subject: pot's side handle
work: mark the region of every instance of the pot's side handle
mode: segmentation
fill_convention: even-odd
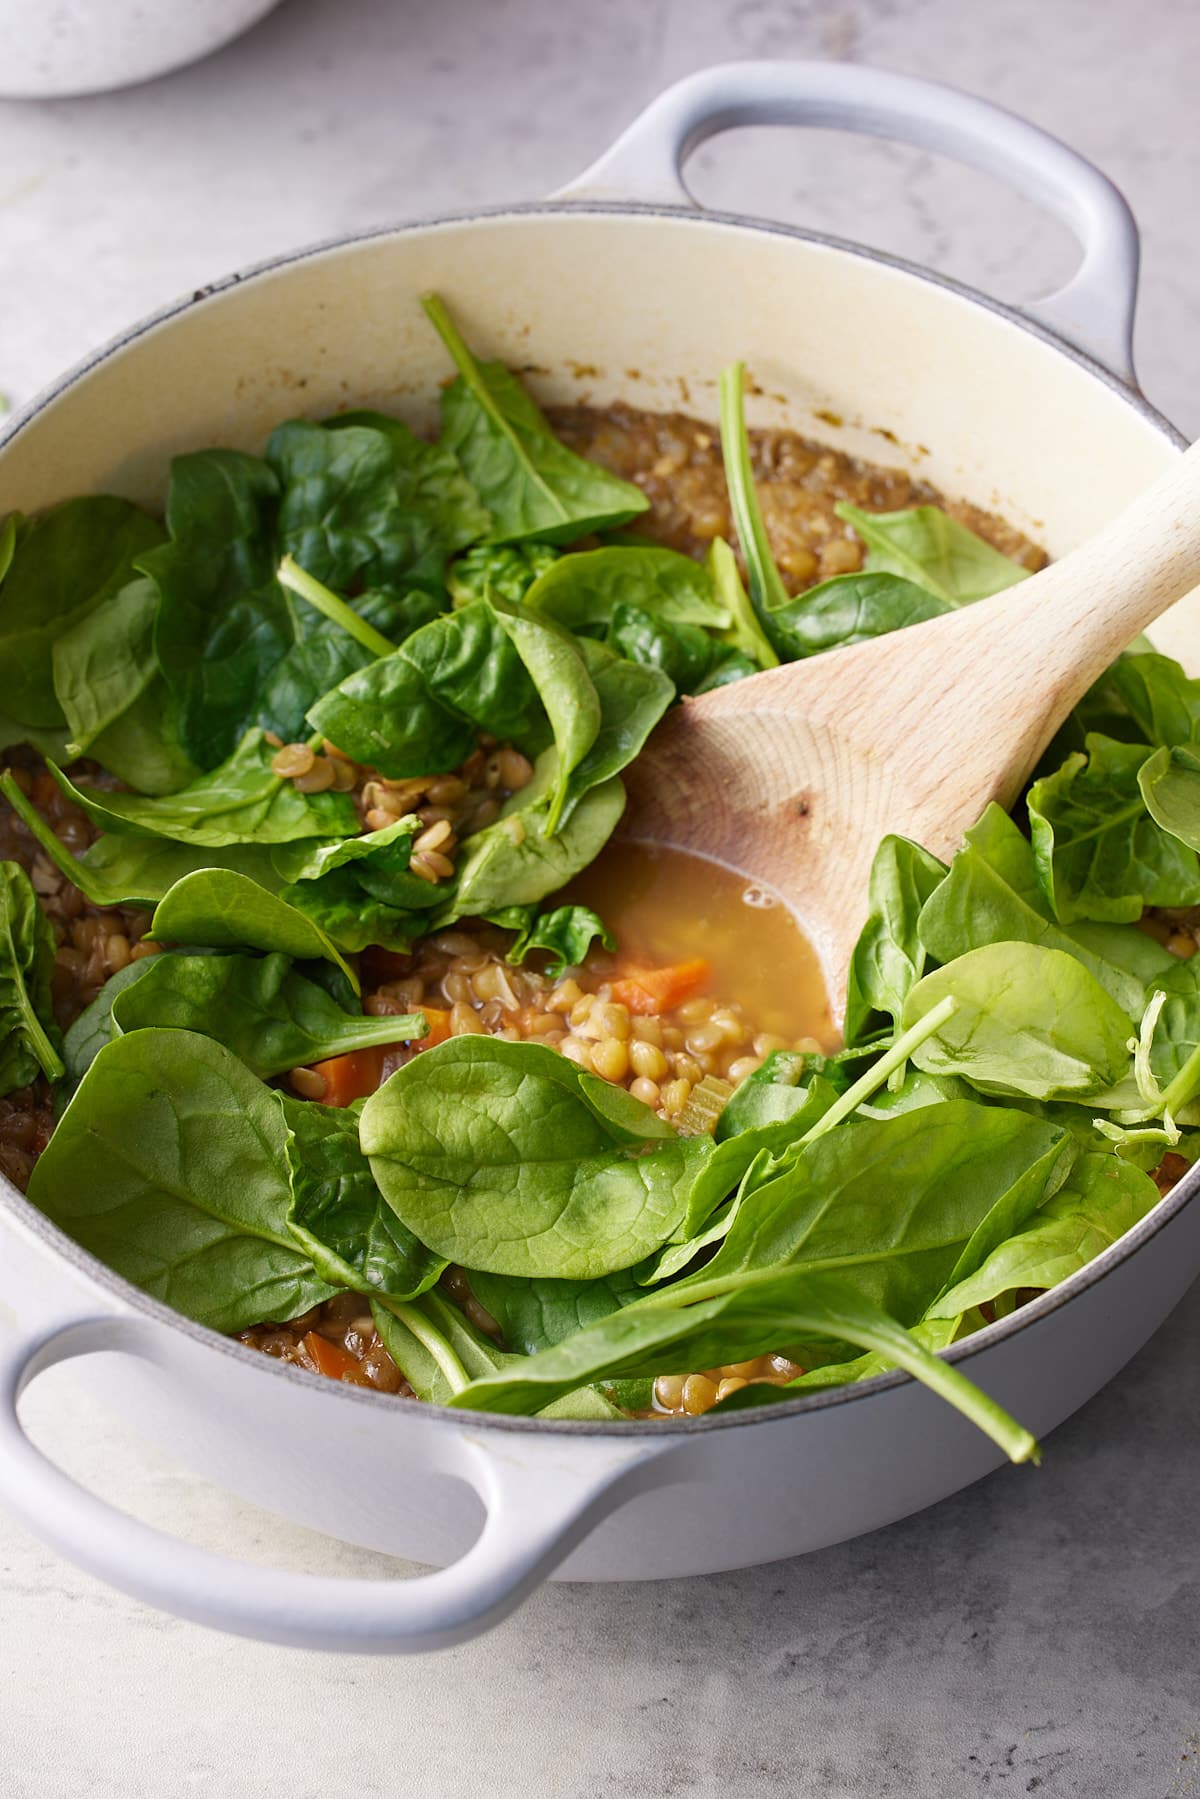
[[[545,1442],[507,1434],[500,1450],[471,1435],[469,1419],[454,1433],[452,1459],[443,1469],[471,1483],[486,1506],[486,1522],[476,1542],[454,1565],[429,1574],[399,1581],[318,1577],[245,1564],[187,1544],[127,1515],[91,1494],[41,1453],[24,1432],[16,1410],[21,1393],[37,1375],[57,1363],[104,1350],[152,1356],[153,1320],[110,1314],[63,1321],[30,1337],[0,1339],[0,1502],[36,1535],[90,1573],[139,1600],[198,1623],[256,1639],[321,1650],[404,1653],[447,1647],[476,1635],[506,1617],[605,1516],[638,1492],[679,1478],[690,1445],[636,1433],[625,1443],[616,1435],[560,1434],[557,1453],[547,1457]]]
[[[888,71],[835,62],[749,62],[721,65],[692,74],[663,92],[592,166],[554,197],[575,201],[623,199],[655,204],[696,205],[681,177],[690,153],[715,133],[742,126],[793,125],[842,129],[904,142],[950,157],[1000,178],[1059,218],[1074,233],[1084,252],[1078,271],[1062,289],[1025,307],[1023,311],[1093,357],[1124,381],[1136,385],[1131,344],[1140,260],[1136,222],[1122,194],[1102,172],[1055,137],[1000,107],[947,86]]]

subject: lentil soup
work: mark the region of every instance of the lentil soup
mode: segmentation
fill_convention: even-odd
[[[456,368],[436,445],[377,413],[281,425],[259,458],[211,450],[177,460],[164,526],[124,501],[98,496],[0,525],[0,663],[12,725],[0,816],[0,1170],[86,1248],[196,1320],[318,1375],[434,1403],[575,1417],[651,1418],[754,1403],[899,1365],[932,1383],[1019,1460],[1033,1441],[934,1353],[1053,1282],[1139,1219],[1195,1156],[1200,1074],[1174,1047],[1200,1035],[1200,859],[1136,782],[1159,718],[1197,707],[1180,670],[1159,656],[1126,658],[1087,700],[1061,767],[1047,766],[1024,797],[1033,837],[992,807],[947,869],[901,838],[881,844],[839,1045],[811,947],[775,895],[712,863],[611,837],[624,806],[620,776],[666,708],[690,694],[1001,591],[1045,558],[1005,523],[898,470],[873,467],[788,431],[746,432],[736,372],[725,381],[724,427],[622,407],[538,414],[506,372],[476,362],[439,301],[426,306]],[[1108,831],[1103,865],[1076,848],[1081,805]]]

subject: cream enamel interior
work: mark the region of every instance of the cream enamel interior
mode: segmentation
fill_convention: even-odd
[[[146,328],[62,390],[0,448],[0,505],[31,509],[78,492],[110,489],[160,504],[171,454],[220,443],[258,449],[274,424],[296,414],[319,416],[351,404],[378,404],[427,425],[448,363],[416,300],[428,288],[445,296],[473,347],[522,368],[542,401],[613,400],[714,416],[719,368],[740,356],[756,384],[752,422],[784,423],[868,458],[910,466],[947,491],[998,511],[1059,555],[1106,520],[1164,467],[1176,450],[1160,424],[1125,404],[1105,379],[1013,321],[911,271],[827,243],[698,216],[560,208],[499,215],[411,229],[317,251],[230,285]],[[1155,629],[1161,646],[1200,667],[1200,599],[1193,595]]]

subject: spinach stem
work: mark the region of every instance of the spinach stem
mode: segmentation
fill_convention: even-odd
[[[720,378],[720,431],[727,483],[729,487],[732,511],[748,574],[750,596],[761,617],[789,604],[789,598],[772,556],[753,477],[744,412],[744,364],[737,361],[722,371]]]
[[[277,578],[281,585],[295,593],[324,616],[344,630],[377,658],[390,657],[396,646],[373,627],[342,599],[300,566],[291,555],[286,554],[278,567]]]
[[[437,1364],[454,1393],[458,1393],[471,1383],[464,1366],[448,1341],[415,1306],[378,1294],[377,1301],[389,1310],[412,1334]]]
[[[953,995],[948,995],[907,1031],[900,1036],[870,1069],[842,1094],[832,1107],[799,1139],[799,1144],[806,1144],[823,1135],[838,1124],[882,1086],[894,1070],[899,1068],[920,1045],[936,1032],[956,1012],[958,1003]]]

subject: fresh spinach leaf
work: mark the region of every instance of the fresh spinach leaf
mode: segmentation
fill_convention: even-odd
[[[403,1300],[415,1297],[433,1285],[447,1266],[405,1227],[380,1194],[358,1140],[358,1108],[333,1108],[296,1100],[281,1094],[287,1129],[286,1152],[291,1181],[291,1203],[287,1220],[292,1236],[311,1259],[318,1274],[333,1285],[372,1295],[381,1294]]]
[[[554,620],[574,632],[605,639],[617,611],[628,607],[671,625],[694,626],[716,631],[731,627],[734,618],[728,603],[717,596],[709,570],[689,557],[670,549],[648,546],[610,546],[560,557],[547,567],[523,597],[528,611]]]
[[[715,1140],[719,1143],[744,1131],[768,1124],[787,1121],[803,1110],[808,1098],[807,1085],[801,1083],[808,1063],[804,1053],[782,1050],[770,1052],[758,1069],[737,1087],[720,1114],[714,1132]]]
[[[1112,729],[1109,734],[1156,747],[1186,745],[1200,737],[1200,681],[1188,677],[1177,661],[1158,653],[1147,652],[1120,656],[1091,689],[1083,702],[1093,715],[1125,720],[1125,728]]]
[[[841,574],[809,589],[774,612],[771,620],[772,636],[788,660],[798,659],[873,639],[951,611],[954,606],[912,581],[886,571]]]
[[[693,694],[702,689],[714,667],[724,664],[722,647],[699,626],[666,622],[641,608],[621,602],[614,608],[605,643],[629,663],[661,671],[680,694]]]
[[[932,1319],[954,1318],[971,1308],[990,1303],[1019,1289],[1045,1290],[1060,1284],[1117,1241],[1159,1202],[1159,1191],[1148,1175],[1112,1154],[1086,1154],[1079,1159],[1061,1190],[1036,1211],[1025,1228],[996,1245],[976,1269],[943,1293],[929,1311]]]
[[[153,581],[140,575],[87,611],[54,642],[52,655],[54,685],[71,740],[65,752],[73,757],[89,750],[107,770],[142,793],[166,794],[189,783],[200,771],[180,747],[177,711],[158,664],[154,641],[159,600]]]
[[[322,566],[386,574],[398,584],[408,526],[400,519],[391,538],[378,544],[365,533],[380,522],[373,509],[392,474],[388,445],[374,432],[342,444],[344,435],[304,425],[303,445],[320,444],[324,451],[323,477],[307,481],[304,456],[283,458],[285,476],[296,478],[297,492],[284,487],[268,463],[233,450],[200,451],[173,460],[166,511],[170,542],[140,557],[138,566],[155,581],[161,597],[155,640],[160,664],[179,711],[181,742],[194,761],[206,769],[221,763],[254,724],[273,730],[289,741],[301,734],[306,711],[318,697],[368,660],[370,653],[349,633],[308,607],[277,580],[279,522],[282,517],[285,541],[311,544]],[[352,601],[352,608],[392,640],[440,608],[441,597],[375,589]],[[365,439],[374,451],[357,462],[352,452]],[[336,494],[331,484],[334,471],[352,487]],[[319,509],[329,501],[331,515],[324,531]]]
[[[32,1173],[29,1200],[85,1249],[119,1274],[197,1322],[223,1332],[236,1332],[262,1320],[292,1318],[333,1293],[289,1233],[285,1122],[279,1098],[254,1077],[231,1052],[193,1032],[141,1031],[113,1040],[97,1054]]]
[[[1165,842],[1164,856],[1170,856],[1172,840],[1184,845],[1191,855],[1174,850],[1174,854],[1187,876],[1163,884],[1170,890],[1186,888],[1189,897],[1182,899],[1147,899],[1147,904],[1182,906],[1193,904],[1197,896],[1193,890],[1197,875],[1196,851],[1200,848],[1200,754],[1190,745],[1159,748],[1141,764],[1138,774],[1139,792],[1154,824],[1147,823],[1157,842]]]
[[[10,771],[0,775],[0,791],[30,830],[49,859],[93,904],[101,907],[128,906],[151,908],[185,875],[215,867],[227,868],[267,888],[278,888],[267,846],[237,844],[221,851],[192,847],[152,837],[101,836],[78,857],[69,851],[13,781]]]
[[[884,1016],[898,1024],[906,995],[924,972],[928,953],[917,929],[921,912],[948,872],[939,860],[913,842],[891,834],[882,840],[872,865],[869,886],[870,911],[850,961],[844,1032],[847,1044],[856,1045],[878,1028]]]
[[[1101,735],[1088,734],[1085,753],[1071,755],[1057,772],[1036,781],[1027,799],[1034,855],[1042,888],[1059,921],[1136,922],[1147,907],[1187,907],[1200,901],[1200,864],[1194,851],[1200,846],[1200,760],[1195,760],[1195,841],[1190,849],[1161,824],[1160,815],[1174,816],[1169,798],[1164,809],[1162,797],[1172,785],[1157,782],[1149,764],[1168,766],[1174,753],[1187,759],[1189,750],[1151,752],[1146,745],[1119,743]],[[1142,785],[1158,806],[1154,816],[1149,815]]]
[[[469,1282],[475,1297],[499,1324],[505,1343],[515,1352],[528,1356],[554,1345],[645,1294],[631,1270],[626,1269],[595,1280],[558,1280],[472,1271]]]
[[[56,943],[52,926],[40,906],[29,877],[17,862],[0,861],[0,1096],[28,1085],[39,1073],[54,1082],[65,1073],[58,1046],[61,1039],[52,1009],[50,988],[55,959]]]
[[[393,457],[393,475],[401,508],[431,522],[445,554],[454,554],[489,534],[491,517],[454,455],[444,445],[421,440],[398,418],[368,410],[341,412],[323,422],[329,431],[366,427],[385,436]]]
[[[594,639],[583,637],[576,642],[599,702],[600,718],[596,736],[570,777],[563,813],[564,824],[585,795],[617,775],[637,757],[651,732],[674,698],[674,685],[662,671],[628,662]]]
[[[460,373],[442,394],[443,444],[457,459],[493,518],[489,541],[500,543],[534,539],[550,543],[568,542],[605,527],[621,525],[649,508],[641,490],[567,450],[554,436],[546,419],[518,381],[500,362],[479,362],[471,353],[437,296],[427,295],[422,304]]]
[[[923,977],[906,996],[901,1022],[907,1030],[950,995],[957,1005],[953,1013],[912,1055],[916,1066],[930,1073],[960,1075],[981,1092],[1045,1099],[1094,1096],[1119,1083],[1130,1067],[1128,1017],[1078,959],[1059,950],[1029,943],[1003,942],[976,949]]]
[[[333,688],[310,709],[310,724],[352,757],[395,779],[441,772],[457,767],[473,750],[480,728],[534,756],[549,744],[552,734],[537,686],[496,610],[481,602],[433,620],[414,633],[390,656],[375,661]]]
[[[107,495],[68,500],[22,526],[10,543],[11,560],[0,588],[0,688],[6,715],[22,726],[57,732],[66,728],[66,719],[55,688],[53,655],[55,642],[134,578],[134,559],[162,539],[162,528],[142,510],[125,500]]]
[[[156,941],[222,949],[256,949],[267,953],[278,951],[296,960],[328,960],[343,970],[357,993],[359,983],[343,956],[319,926],[282,898],[270,892],[246,876],[230,870],[207,867],[185,876],[171,887],[155,909],[149,936]]]
[[[1063,1129],[1015,1110],[951,1100],[939,1106],[882,1120],[852,1121],[787,1153],[777,1164],[767,1165],[742,1194],[740,1207],[715,1258],[685,1283],[694,1286],[744,1271],[793,1266],[836,1275],[903,1323],[917,1322],[983,1232],[1011,1234],[1060,1181],[1075,1151]]]
[[[60,1112],[101,1049],[118,1034],[112,1018],[112,1007],[119,994],[147,975],[155,958],[143,957],[132,961],[109,977],[94,1000],[84,1009],[67,1029],[63,1042],[64,1078],[56,1096],[56,1106]]]
[[[489,916],[508,907],[530,905],[555,892],[589,865],[612,833],[625,807],[625,793],[619,778],[613,777],[583,793],[556,834],[547,833],[545,805],[527,801],[528,789],[512,798],[527,803],[511,805],[496,822],[468,838],[460,851],[455,885],[438,916],[438,928],[464,916]]]
[[[383,1194],[411,1230],[440,1254],[467,1267],[501,1273],[591,1280],[632,1264],[671,1235],[685,1212],[690,1185],[713,1149],[707,1139],[661,1138],[656,1115],[541,1045],[467,1036],[451,1040],[406,1064],[367,1102],[362,1113],[361,1140]]]
[[[423,1014],[378,1018],[347,1012],[321,987],[293,969],[289,956],[277,952],[258,958],[240,954],[196,956],[177,953],[155,957],[143,980],[116,996],[111,1013],[118,1029],[126,1033],[151,1027],[198,1031],[232,1051],[261,1079],[354,1050],[423,1038],[429,1029]]]
[[[866,571],[896,574],[918,585],[952,607],[962,606],[1004,590],[1029,576],[1030,571],[1007,557],[937,506],[926,505],[885,513],[866,512],[846,501],[834,506],[839,517],[852,526],[868,548]]]
[[[977,825],[968,831],[946,877],[927,901],[918,920],[918,933],[930,957],[943,965],[987,944],[1009,941],[1037,944],[1075,956],[1134,1022],[1142,1016],[1147,986],[1174,964],[1174,958],[1141,931],[1130,927],[1084,923],[1065,928],[1055,923],[1041,888],[1031,845],[1000,806],[991,804]]]
[[[733,1276],[724,1291],[702,1299],[679,1287],[616,1312],[556,1346],[490,1375],[478,1377],[448,1400],[452,1406],[493,1412],[532,1413],[555,1396],[596,1381],[681,1368],[715,1366],[763,1353],[805,1334],[849,1341],[886,1355],[948,1400],[1003,1447],[1013,1460],[1037,1459],[1037,1443],[974,1386],[846,1284],[831,1277],[791,1270]]]
[[[286,882],[317,881],[336,870],[368,861],[384,874],[402,874],[408,867],[408,855],[413,838],[424,828],[417,815],[406,815],[381,829],[332,841],[295,840],[273,847],[271,857],[276,873]]]
[[[508,963],[519,965],[534,951],[547,952],[551,958],[545,970],[555,980],[561,979],[569,967],[576,967],[583,963],[593,941],[598,939],[607,950],[615,951],[616,940],[598,915],[587,906],[567,904],[518,924],[519,936],[506,953]],[[501,914],[493,922],[506,923]]]
[[[275,751],[258,729],[249,731],[226,762],[174,794],[149,796],[78,786],[52,762],[51,771],[66,797],[81,808],[98,828],[119,835],[158,837],[206,848],[223,848],[237,844],[277,844],[303,839],[351,836],[360,828],[352,796],[332,791],[302,794],[292,782],[275,774],[270,764]]]
[[[559,558],[560,552],[545,544],[525,543],[512,545],[479,544],[452,563],[447,572],[447,583],[456,606],[464,606],[481,599],[499,607],[518,608],[536,581]]]

